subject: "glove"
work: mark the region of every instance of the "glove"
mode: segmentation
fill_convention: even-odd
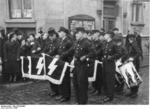
[[[54,57],[59,59],[60,57],[60,55],[57,55]]]
[[[134,61],[134,59],[135,58],[131,57],[127,60],[132,61]]]
[[[82,61],[84,61],[86,58],[86,56],[83,56],[79,59]]]
[[[17,62],[18,61],[21,59],[17,58]]]

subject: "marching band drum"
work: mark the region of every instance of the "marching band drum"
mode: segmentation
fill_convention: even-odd
[[[124,81],[128,87],[128,88],[132,88],[131,87],[140,85],[142,83],[142,79],[140,75],[138,73],[133,63],[133,58],[130,58],[123,63],[121,61],[122,59],[121,58],[117,60],[115,64],[116,64],[116,70],[117,74],[119,74],[121,78],[123,78]],[[120,80],[118,79],[117,79],[118,81]]]

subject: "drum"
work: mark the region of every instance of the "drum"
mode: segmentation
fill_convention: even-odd
[[[120,74],[129,88],[131,88],[131,87],[140,85],[142,83],[142,79],[138,73],[133,63],[133,60],[127,60],[127,61],[123,63],[122,64],[121,59],[120,59],[116,61],[116,72]]]

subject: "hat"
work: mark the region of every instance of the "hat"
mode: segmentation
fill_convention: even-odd
[[[49,35],[56,33],[55,29],[52,27],[48,28],[48,31],[47,31]]]
[[[100,32],[105,32],[105,29],[103,28],[99,29],[102,31]]]
[[[92,30],[92,34],[99,33],[101,32],[98,30]]]
[[[12,33],[9,33],[9,40],[10,40],[14,37],[15,33],[14,32],[10,32]]]
[[[59,31],[57,32],[63,32],[67,34],[69,33],[68,29],[67,29],[64,27],[60,27]]]
[[[130,34],[128,35],[129,39],[131,39],[135,38],[135,35],[134,34]]]
[[[77,27],[76,30],[76,32],[85,32],[85,29],[82,27]]]
[[[14,34],[19,35],[20,35],[20,32],[18,28],[14,28],[13,30]]]
[[[119,29],[118,28],[114,28],[113,31],[119,31]]]

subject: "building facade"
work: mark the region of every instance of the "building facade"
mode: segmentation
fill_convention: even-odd
[[[122,34],[127,34],[127,31],[131,29],[135,29],[139,31],[143,36],[149,36],[150,34],[149,32],[150,30],[149,26],[150,22],[149,17],[150,19],[150,2],[147,1],[149,0],[0,0],[0,26],[6,29],[7,32],[12,30],[14,28],[19,28],[21,31],[31,33],[31,32],[35,32],[39,27],[44,27],[42,28],[46,31],[48,27],[54,27],[57,31],[60,26],[64,26],[72,30],[77,27],[81,27],[81,26],[88,30],[104,28],[107,31],[112,29],[115,27],[119,28],[120,32],[124,33]]]

